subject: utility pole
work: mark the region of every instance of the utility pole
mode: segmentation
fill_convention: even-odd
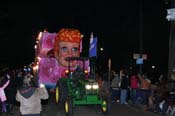
[[[170,29],[169,44],[169,53],[168,68],[168,81],[172,81],[174,80],[175,82],[175,0],[171,0],[171,6],[172,8],[167,10],[168,14],[166,18],[167,18],[168,21],[172,21],[169,23],[171,23],[170,25]]]
[[[139,51],[140,57],[138,58],[142,58],[143,50],[143,2],[144,1],[140,0],[139,9]],[[142,65],[144,64],[139,64],[139,73],[142,74]]]

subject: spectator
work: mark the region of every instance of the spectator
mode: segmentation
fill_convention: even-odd
[[[151,82],[147,77],[146,75],[141,75],[139,74],[138,76],[141,83],[140,87],[141,97],[143,101],[142,102],[144,105],[144,110],[147,110],[148,106],[148,99],[150,95],[150,92]]]
[[[119,75],[114,72],[114,78],[112,79],[111,86],[111,100],[114,101],[118,101],[120,97],[120,88],[121,80],[119,76]]]
[[[100,95],[105,98],[109,98],[110,94],[110,86],[109,88],[110,85],[109,84],[108,73],[104,73],[106,74],[103,74],[102,78],[101,82],[102,80],[100,90]]]
[[[137,98],[136,99],[136,94],[137,90],[139,87],[139,81],[137,75],[133,74],[130,79],[130,83],[131,93],[130,91],[131,95],[131,99],[133,103],[135,103]]]
[[[10,76],[3,71],[2,72],[0,75],[0,97],[2,108],[2,112],[7,112],[6,105],[5,101],[7,100],[6,95],[4,91],[4,90],[8,85],[10,81],[9,82]]]
[[[23,83],[21,87],[17,90],[16,99],[19,103],[20,101],[20,110],[21,116],[41,116],[42,110],[41,98],[42,99],[48,99],[49,96],[47,91],[44,85],[42,83],[42,86],[38,87],[37,87],[34,85],[32,85],[31,78],[34,78],[29,76],[31,75],[25,75],[23,79]]]
[[[120,103],[123,104],[128,104],[127,101],[128,90],[129,84],[128,77],[125,70],[121,70],[120,74],[121,76],[121,85],[120,90],[121,88],[120,93]]]
[[[13,70],[9,71],[11,70],[8,70],[7,74],[10,75],[11,79],[10,77],[10,83],[9,84],[5,89],[5,93],[7,97],[7,102],[6,100],[7,108],[7,113],[12,114],[10,115],[14,114],[12,112],[13,106],[15,106],[16,100],[15,101],[16,89],[16,85],[17,87],[16,82],[15,71]]]
[[[166,114],[168,107],[168,102],[169,94],[166,92],[164,92],[161,97],[160,100],[156,106],[156,111],[160,113],[161,115],[162,116],[166,116]]]

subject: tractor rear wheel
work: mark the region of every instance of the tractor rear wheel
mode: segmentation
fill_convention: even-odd
[[[55,97],[56,103],[61,104],[59,103],[64,103],[68,95],[68,91],[67,87],[66,82],[60,81],[58,81],[56,86],[55,93]]]

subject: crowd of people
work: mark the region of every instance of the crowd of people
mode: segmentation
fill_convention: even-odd
[[[41,100],[44,99],[48,99],[49,97],[48,92],[43,84],[39,85],[38,84],[34,78],[35,75],[31,72],[33,72],[31,68],[26,69],[26,68],[18,70],[11,70],[8,68],[4,68],[6,69],[1,70],[0,75],[0,97],[1,109],[0,113],[4,112],[5,113],[12,115],[14,114],[13,111],[14,111],[13,108],[18,107],[19,107],[19,109],[21,116],[41,116],[42,111],[42,107]]]
[[[150,79],[148,78],[146,74],[138,74],[134,73],[130,75],[128,75],[126,70],[122,70],[118,73],[114,72],[116,71],[111,71],[110,80],[108,73],[102,75],[98,75],[97,80],[99,84],[102,91],[103,95],[110,96],[112,102],[116,102],[121,104],[126,105],[130,103],[138,105],[143,105],[145,110],[151,111],[159,113],[164,116],[168,113],[174,115],[174,105],[175,99],[174,97],[175,93],[173,89],[173,91],[169,91],[166,86],[166,82],[161,76],[157,83],[152,83]],[[49,94],[44,85],[39,86],[39,85],[35,79],[35,76],[30,68],[26,69],[11,70],[7,68],[0,71],[0,88],[1,112],[5,112],[9,114],[13,115],[12,108],[19,107],[20,112],[22,116],[41,116],[42,110],[41,99],[49,99]]]
[[[153,83],[149,77],[145,74],[134,73],[128,74],[126,70],[120,70],[119,73],[114,72],[116,71],[111,71],[111,77],[109,85],[110,97],[112,102],[117,102],[121,104],[126,104],[131,103],[137,105],[142,105],[144,110],[159,113],[163,116],[164,116],[169,113],[172,115],[174,115],[175,110],[175,90],[171,90],[167,89],[167,84],[165,79],[161,75],[156,83]],[[100,83],[103,83],[103,81],[109,81],[103,78],[109,78],[107,77],[101,76],[101,78],[102,78]]]

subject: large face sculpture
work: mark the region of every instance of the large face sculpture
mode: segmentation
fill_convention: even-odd
[[[61,29],[58,33],[57,37],[56,37],[54,49],[56,58],[57,58],[58,62],[61,67],[67,67],[68,65],[68,61],[67,63],[66,57],[73,57],[77,56],[76,57],[80,56],[80,49],[81,35],[79,31],[80,30],[74,29]],[[72,67],[76,65],[77,63],[76,61],[72,61],[71,63],[70,61],[70,66]]]

